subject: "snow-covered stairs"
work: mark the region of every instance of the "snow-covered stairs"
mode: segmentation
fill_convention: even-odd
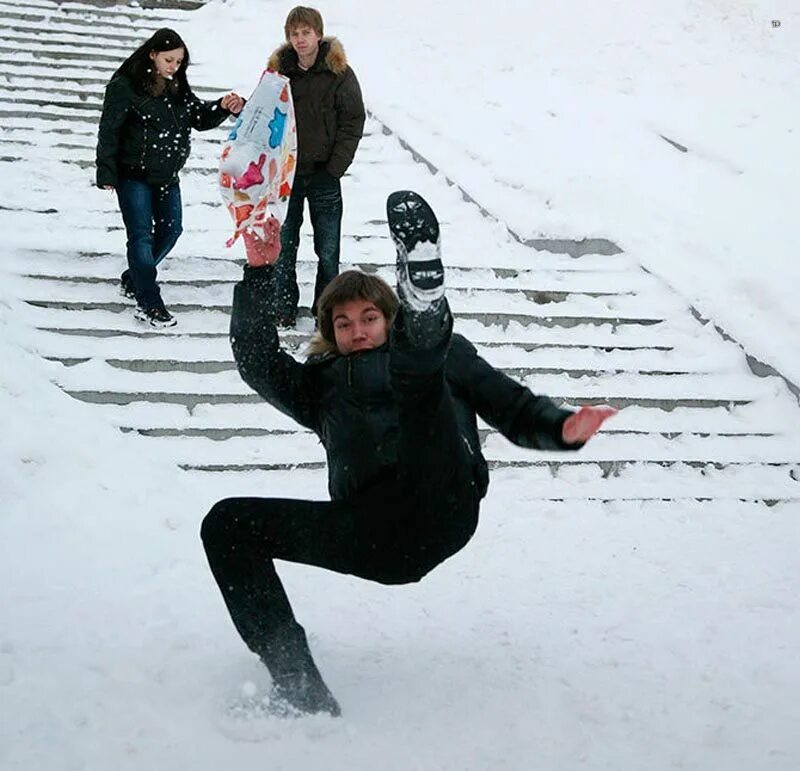
[[[185,234],[160,271],[164,299],[180,321],[173,330],[156,331],[133,320],[133,306],[116,292],[124,261],[124,233],[113,197],[91,187],[95,136],[104,83],[124,56],[159,25],[180,26],[186,12],[40,1],[21,4],[0,0],[0,126],[0,173],[20,179],[18,200],[0,205],[2,231],[17,233],[5,260],[41,354],[51,362],[52,377],[65,390],[124,431],[142,435],[190,474],[218,473],[224,478],[262,475],[294,469],[322,469],[325,455],[316,439],[260,400],[237,376],[227,338],[232,287],[241,275],[242,251],[223,247],[230,226],[217,194],[214,171],[224,128],[197,136],[183,182]],[[484,451],[498,475],[521,475],[542,498],[735,499],[774,501],[800,498],[800,454],[785,437],[798,405],[779,378],[754,376],[741,350],[692,317],[687,304],[639,267],[633,254],[586,254],[578,258],[524,247],[413,156],[376,121],[370,120],[356,162],[344,182],[345,207],[343,262],[392,279],[394,258],[385,223],[384,202],[390,190],[413,187],[429,199],[442,220],[448,291],[458,326],[495,365],[566,404],[609,403],[625,409],[580,454],[535,453],[518,449],[484,426]],[[308,308],[315,265],[308,231],[301,249],[300,279],[303,304]],[[307,311],[284,341],[300,353],[313,328]],[[201,65],[191,79],[200,95],[219,95],[225,84],[203,82]]]

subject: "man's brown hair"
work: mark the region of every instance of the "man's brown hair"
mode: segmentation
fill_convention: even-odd
[[[337,351],[332,317],[334,307],[358,299],[373,303],[386,318],[390,327],[397,313],[399,302],[396,294],[387,282],[375,275],[366,274],[357,270],[349,270],[340,274],[331,281],[322,293],[317,304],[317,318],[318,330],[310,344],[309,353],[314,354]]]
[[[290,38],[290,34],[293,29],[299,26],[306,25],[310,27],[322,38],[324,31],[323,19],[319,11],[311,7],[297,6],[290,11],[285,22],[285,35],[287,42]]]

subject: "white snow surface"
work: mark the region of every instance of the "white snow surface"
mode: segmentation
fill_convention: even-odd
[[[232,494],[326,498],[325,472],[272,474],[269,490],[258,473],[230,477],[179,472],[157,442],[117,432],[95,407],[71,399],[55,385],[63,370],[39,358],[13,278],[0,273],[0,494],[0,770],[5,771],[340,769],[440,770],[705,769],[792,771],[800,766],[800,583],[798,573],[800,506],[793,502],[769,507],[729,500],[700,503],[544,502],[531,474],[520,469],[495,473],[474,541],[417,585],[388,588],[309,568],[282,564],[279,569],[321,668],[344,710],[342,719],[233,720],[224,704],[265,686],[267,677],[236,635],[205,562],[197,530],[212,502]],[[328,32],[341,38],[363,87],[369,109],[522,238],[608,237],[745,345],[750,352],[800,383],[798,277],[792,227],[800,202],[797,186],[799,12],[792,2],[577,0],[564,5],[445,0],[397,3],[333,0],[324,8]],[[280,42],[287,5],[257,0],[211,3],[181,28],[204,80],[248,94],[269,52]],[[49,183],[68,219],[69,247],[118,251],[121,234],[87,230],[97,213],[98,190],[83,209],[74,192],[86,177],[61,167]],[[17,232],[7,211],[0,222],[9,255],[49,233]],[[797,413],[786,394],[766,420],[796,425]],[[3,200],[37,206],[18,185],[0,181]],[[221,239],[229,226],[221,209],[205,215]],[[98,379],[117,377],[94,359]],[[679,153],[660,134],[688,148]],[[242,386],[223,376],[220,388]]]

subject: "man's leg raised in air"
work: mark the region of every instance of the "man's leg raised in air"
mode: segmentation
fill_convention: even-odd
[[[397,273],[400,308],[391,333],[390,372],[399,414],[398,475],[400,483],[413,501],[413,515],[427,540],[426,548],[436,556],[443,558],[455,552],[469,540],[476,526],[478,499],[467,449],[458,426],[453,400],[445,376],[445,365],[453,321],[444,292],[444,273],[441,259],[439,226],[433,210],[417,193],[399,190],[387,199],[387,219],[397,251]]]

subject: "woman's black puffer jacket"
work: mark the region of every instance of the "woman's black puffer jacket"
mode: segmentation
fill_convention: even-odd
[[[189,89],[181,94],[167,87],[161,95],[137,92],[128,76],[122,75],[112,79],[106,88],[103,110],[99,128],[96,156],[96,183],[98,187],[116,186],[120,175],[138,179],[154,185],[166,185],[175,182],[190,153],[191,129],[206,130],[219,126],[231,113],[220,106],[220,100],[209,102],[202,101]]]

